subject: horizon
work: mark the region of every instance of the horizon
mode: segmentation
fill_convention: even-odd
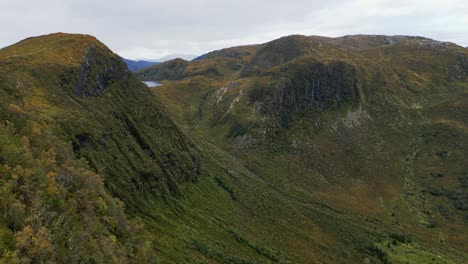
[[[45,34],[30,36],[16,41],[10,44],[0,47],[0,50],[7,47],[15,44],[24,40],[28,38],[37,37],[53,34],[67,34],[88,35],[92,36],[103,43],[107,46],[114,52],[122,58],[134,61],[164,62],[177,58],[181,58],[188,61],[193,59],[186,59],[182,57],[176,57],[179,56],[192,56],[194,59],[205,54],[215,51],[235,47],[253,45],[260,45],[281,38],[290,36],[299,35],[310,37],[315,37],[340,38],[350,36],[383,36],[394,37],[398,36],[409,37],[417,37],[431,39],[435,41],[442,42],[448,42],[466,48],[468,47],[463,45],[459,43],[454,42],[440,39],[435,39],[420,35],[410,35],[396,34],[392,35],[380,34],[366,34],[362,33],[354,34],[349,34],[338,36],[330,37],[332,36],[316,35],[292,34],[281,36],[277,38],[268,40],[263,42],[255,43],[249,43],[233,46],[221,47],[217,49],[209,50],[199,54],[181,53],[167,54],[163,56],[157,58],[147,57],[126,57],[109,47],[108,44],[103,41],[96,36],[90,34],[84,33],[60,32],[51,32]]]
[[[468,2],[459,0],[437,0],[425,1],[419,0],[410,2],[381,0],[375,1],[364,0],[352,1],[347,0],[317,1],[295,0],[287,3],[277,0],[238,1],[233,3],[210,0],[196,0],[160,1],[136,0],[131,3],[121,0],[112,1],[105,0],[97,2],[89,0],[77,1],[46,0],[42,1],[21,0],[10,3],[0,10],[0,22],[5,25],[9,25],[9,30],[3,32],[0,41],[0,48],[9,45],[28,37],[42,35],[52,32],[84,33],[93,35],[122,57],[130,59],[155,59],[174,54],[192,54],[201,55],[214,50],[243,45],[263,43],[277,38],[294,34],[334,37],[359,34],[374,35],[398,35],[421,36],[437,40],[451,42],[464,47],[468,46]],[[17,20],[20,13],[22,20]]]

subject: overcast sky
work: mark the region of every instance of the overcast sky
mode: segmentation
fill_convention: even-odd
[[[245,44],[262,43],[286,35],[295,34],[333,36],[339,36],[351,34],[383,34],[418,35],[468,46],[468,0],[361,0],[357,1],[337,0],[155,0],[0,0],[0,47],[12,44],[26,37],[56,32],[84,33],[94,35],[117,53],[128,58],[143,58],[152,59],[175,53],[201,54],[216,49]]]

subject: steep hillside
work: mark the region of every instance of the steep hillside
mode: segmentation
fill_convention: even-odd
[[[178,130],[166,116],[160,106],[142,83],[135,79],[127,69],[124,63],[101,43],[91,37],[59,35],[28,39],[3,50],[0,54],[4,59],[2,64],[4,91],[3,101],[10,103],[8,107],[27,113],[33,109],[39,117],[38,124],[45,122],[55,133],[68,139],[72,144],[72,150],[77,158],[86,158],[90,166],[97,172],[108,175],[107,188],[117,193],[121,190],[132,190],[128,195],[119,194],[125,199],[140,199],[135,205],[146,202],[145,198],[135,195],[142,192],[158,196],[168,193],[178,194],[177,182],[195,180],[199,166],[196,149]],[[30,47],[35,50],[25,50]]]
[[[467,49],[453,44],[420,37],[359,35],[335,38],[296,36],[286,37],[263,44],[232,48],[209,53],[184,65],[183,74],[168,79],[159,73],[172,74],[166,64],[136,72],[140,76],[153,76],[165,85],[152,90],[162,100],[180,127],[200,140],[209,142],[235,156],[250,170],[271,186],[306,204],[320,203],[351,216],[361,215],[377,225],[377,230],[394,229],[412,239],[400,239],[401,245],[393,248],[391,243],[387,246],[385,241],[375,244],[383,256],[393,262],[425,263],[426,257],[416,249],[421,246],[450,255],[454,262],[467,262],[467,210],[466,137],[468,78]],[[412,250],[415,255],[407,254]]]
[[[78,262],[136,260],[137,251],[145,251],[143,243],[134,232],[139,223],[128,219],[122,202],[114,197],[105,187],[105,182],[115,190],[119,184],[98,175],[98,168],[92,170],[85,160],[75,158],[82,155],[79,147],[72,148],[72,142],[77,146],[91,146],[91,140],[85,143],[78,131],[92,131],[91,127],[99,112],[90,101],[110,92],[119,92],[120,88],[110,87],[111,83],[124,82],[130,78],[125,66],[101,43],[89,36],[57,34],[28,39],[0,51],[0,119],[1,201],[4,212],[2,216],[6,231],[1,233],[0,256],[4,263]],[[101,126],[94,131],[99,134],[98,129],[107,129]]]

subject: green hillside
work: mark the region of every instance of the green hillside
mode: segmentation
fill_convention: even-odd
[[[376,242],[377,254],[393,263],[428,263],[421,248],[444,256],[455,263],[467,261],[466,242],[468,231],[466,227],[468,194],[466,187],[467,177],[467,153],[465,144],[467,136],[468,49],[453,44],[419,37],[358,35],[338,38],[311,37],[294,35],[263,44],[232,48],[209,53],[177,69],[178,74],[171,74],[172,61],[136,72],[139,77],[161,81],[164,85],[152,90],[166,105],[169,114],[184,131],[200,141],[209,142],[237,158],[243,165],[275,189],[294,200],[307,204],[319,204],[359,222],[360,217],[374,224],[377,232],[395,232],[406,237],[402,246],[392,247],[392,239]]]

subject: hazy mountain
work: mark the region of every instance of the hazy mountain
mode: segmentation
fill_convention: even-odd
[[[159,64],[159,63],[179,58],[189,61],[195,58],[196,56],[197,55],[185,54],[174,54],[166,56],[165,56],[159,59],[134,60],[133,60],[122,58],[127,65],[129,69],[129,70],[134,71],[149,67],[153,65]]]
[[[197,57],[199,55],[189,54],[172,54],[165,56],[158,59],[157,61],[162,62],[163,62],[179,58],[185,60],[190,61]]]
[[[126,63],[129,70],[134,71],[151,66],[157,64],[161,63],[160,62],[156,62],[140,60],[136,61],[123,58],[122,58],[125,63]]]

